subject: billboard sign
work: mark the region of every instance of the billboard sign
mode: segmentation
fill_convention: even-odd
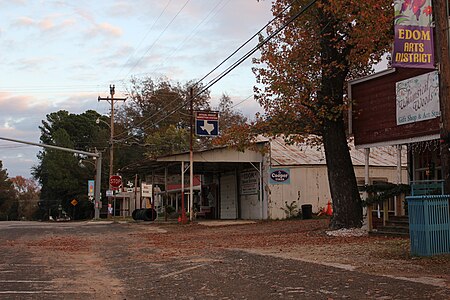
[[[396,83],[396,113],[397,125],[401,125],[421,121],[432,119],[440,116],[439,99],[439,78],[437,70],[432,72],[428,73],[400,81]]]
[[[270,173],[269,178],[270,185],[271,184],[290,184],[290,169],[284,168],[283,169],[279,168],[275,169],[271,168],[269,172]]]
[[[392,66],[402,68],[425,68],[434,69],[434,48],[432,22],[432,7],[431,0],[414,1],[394,0],[394,7],[395,14],[394,23],[394,28],[395,32],[393,53],[392,58]]]
[[[201,136],[218,136],[219,134],[219,116],[218,112],[217,112],[196,111],[198,112],[195,112],[195,131],[196,135]]]

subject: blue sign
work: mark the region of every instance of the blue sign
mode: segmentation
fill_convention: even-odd
[[[94,180],[88,180],[88,196],[94,196],[95,182]]]
[[[218,113],[216,112],[196,112],[195,117],[195,131],[196,135],[203,136],[218,136],[219,134],[219,128]]]
[[[271,169],[273,168],[270,169],[269,180],[270,184],[290,184],[290,170],[288,169]]]
[[[197,120],[196,123],[196,134],[202,136],[218,136],[218,121]]]

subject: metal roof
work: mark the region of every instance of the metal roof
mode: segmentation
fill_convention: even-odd
[[[303,144],[296,144],[290,145],[285,143],[282,137],[271,138],[271,161],[272,165],[286,166],[305,165],[326,165],[325,153],[322,146],[312,146],[305,143]],[[386,147],[370,148],[369,165],[372,166],[397,166],[397,149],[394,147]],[[351,158],[354,166],[365,166],[365,160],[364,149],[356,149],[352,141],[349,145]],[[406,166],[406,150],[402,151],[402,165]]]
[[[283,137],[279,137],[269,138],[260,136],[256,139],[258,144],[270,143],[271,166],[278,166],[326,165],[324,150],[322,146],[312,146],[305,143],[301,144],[286,144]],[[197,173],[212,172],[222,172],[232,170],[243,164],[261,161],[261,153],[250,150],[244,152],[240,152],[231,148],[221,147],[213,149],[194,152],[194,168]],[[181,153],[160,157],[155,160],[142,160],[121,169],[121,173],[127,173],[134,174],[134,172],[145,173],[164,174],[164,169],[168,168],[168,174],[176,174],[180,172],[180,161],[189,161],[189,153]],[[397,167],[397,151],[395,147],[389,146],[383,147],[371,148],[370,153],[369,166]],[[350,153],[352,160],[354,166],[365,166],[365,160],[364,149],[355,149],[353,143],[349,143]],[[406,149],[402,153],[402,165],[406,167]]]

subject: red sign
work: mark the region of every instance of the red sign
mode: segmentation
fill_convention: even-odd
[[[122,185],[122,180],[121,176],[117,175],[113,175],[112,177],[111,175],[109,182],[111,187],[117,189],[121,187]]]

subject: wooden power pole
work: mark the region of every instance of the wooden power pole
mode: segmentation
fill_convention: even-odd
[[[111,105],[110,127],[110,134],[109,147],[110,151],[109,170],[109,175],[108,182],[111,177],[114,173],[113,172],[114,150],[114,145],[113,147],[114,141],[114,107],[115,101],[124,101],[127,99],[125,98],[114,98],[115,90],[115,85],[110,85],[110,97],[103,98],[99,96],[97,101],[103,101],[101,100],[108,101]],[[108,204],[111,204],[111,197],[108,197]],[[109,190],[112,190],[111,184],[109,182]]]
[[[441,117],[440,118],[441,142],[441,155],[442,177],[445,181],[444,187],[446,195],[450,193],[450,154],[449,150],[450,144],[450,102],[449,91],[450,71],[449,48],[449,0],[433,0],[433,8],[435,24],[435,44],[438,64],[439,76],[439,93]]]

